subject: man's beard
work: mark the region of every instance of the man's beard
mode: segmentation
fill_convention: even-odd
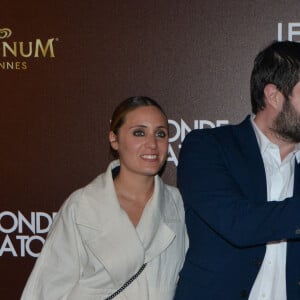
[[[300,115],[290,103],[290,99],[285,99],[282,110],[275,119],[273,123],[273,127],[272,130],[277,134],[284,140],[288,142],[296,143],[300,143]]]

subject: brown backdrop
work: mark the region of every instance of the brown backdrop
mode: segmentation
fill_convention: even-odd
[[[125,1],[98,0],[78,1],[5,1],[1,1],[0,20],[0,68],[1,84],[0,135],[1,139],[0,238],[1,299],[18,299],[38,253],[53,216],[67,196],[75,189],[84,185],[105,169],[110,159],[107,137],[110,116],[114,107],[122,100],[133,95],[147,95],[159,101],[169,115],[171,130],[170,158],[163,176],[167,183],[176,184],[176,160],[181,142],[188,131],[195,127],[210,126],[226,123],[237,123],[250,112],[249,95],[249,79],[253,59],[257,52],[275,39],[287,39],[300,40],[299,0],[263,1],[211,0],[203,1],[195,0]]]

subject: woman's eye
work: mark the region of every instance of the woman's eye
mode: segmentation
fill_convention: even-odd
[[[158,131],[156,134],[157,137],[159,137],[163,138],[167,136],[166,132],[164,131]]]
[[[141,130],[135,130],[133,133],[134,136],[139,136],[137,137],[142,136],[143,136],[146,134]]]

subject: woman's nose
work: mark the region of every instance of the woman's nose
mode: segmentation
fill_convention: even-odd
[[[157,146],[157,141],[155,136],[153,135],[151,135],[147,137],[147,141],[146,142],[147,146],[153,148],[151,149],[155,149]]]

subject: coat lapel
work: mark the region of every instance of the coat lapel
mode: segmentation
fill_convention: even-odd
[[[144,262],[145,253],[144,248],[140,240],[134,227],[130,221],[127,215],[120,207],[115,191],[111,172],[113,168],[117,166],[118,162],[114,160],[110,165],[105,173],[99,176],[83,190],[83,197],[87,201],[82,201],[83,206],[77,219],[78,225],[86,227],[90,229],[91,233],[86,241],[87,246],[90,250],[106,269],[117,286],[121,285],[137,272]]]
[[[168,247],[175,237],[175,233],[170,229],[166,223],[166,213],[175,216],[178,214],[174,205],[168,198],[164,193],[165,192],[163,184],[161,179],[157,175],[155,178],[155,185],[154,192],[150,200],[147,204],[144,210],[143,214],[137,227],[137,231],[140,238],[143,244],[145,251],[145,260],[146,262],[150,261],[164,251]],[[168,201],[168,211],[164,208]]]
[[[137,228],[134,227],[127,215],[120,206],[115,191],[111,172],[120,162],[114,161],[110,165],[105,173],[97,177],[93,182],[83,189],[83,198],[85,201],[80,202],[81,207],[77,219],[78,226],[83,226],[89,230],[89,238],[85,241],[87,246],[90,250],[106,269],[117,286],[124,284],[127,280],[137,272],[144,262],[148,262],[157,256],[162,252],[171,244],[175,237],[175,233],[169,227],[166,222],[171,221],[171,222],[178,221],[178,213],[174,203],[170,200],[163,183],[159,176],[155,176],[155,186],[153,195],[151,199],[147,204]],[[168,204],[168,209],[164,208]]]
[[[232,127],[233,133],[234,133],[233,138],[236,139],[231,145],[237,147],[233,145],[240,145],[240,151],[234,151],[230,149],[235,171],[237,180],[241,182],[240,186],[243,187],[244,191],[246,195],[250,195],[251,199],[255,199],[255,201],[266,201],[267,197],[266,178],[264,166],[262,158],[256,137],[255,133],[250,120],[250,116],[248,116],[242,123],[237,126]],[[258,194],[260,196],[258,199]]]
[[[295,166],[294,183],[294,191],[293,195],[299,197],[300,197],[300,163],[297,163],[297,161],[295,162]]]

